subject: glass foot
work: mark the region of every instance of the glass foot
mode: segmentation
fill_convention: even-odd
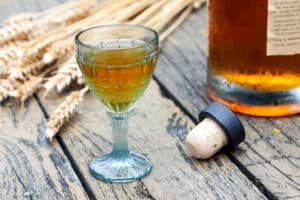
[[[132,152],[127,153],[119,152],[114,152],[98,157],[91,161],[89,166],[90,172],[94,177],[103,181],[107,182],[118,183],[122,183],[131,182],[142,178],[146,176],[151,172],[152,166],[151,162],[143,156]]]

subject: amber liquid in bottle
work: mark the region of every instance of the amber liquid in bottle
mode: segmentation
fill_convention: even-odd
[[[207,89],[210,97],[228,104],[232,109],[238,112],[254,115],[265,116],[275,116],[286,115],[300,112],[300,99],[291,101],[287,100],[276,100],[281,98],[285,95],[285,91],[292,91],[300,87],[300,55],[276,56],[267,56],[266,50],[267,40],[267,32],[268,0],[209,0],[209,56],[210,72],[209,79],[214,79],[213,76],[217,77],[221,77],[226,80],[226,84],[234,84],[245,89],[244,91],[228,92],[218,92],[218,86],[212,86]],[[262,100],[264,95],[270,94],[274,91],[274,98],[267,100]],[[213,83],[222,85],[222,81]],[[292,99],[286,93],[287,99]],[[293,104],[293,109],[288,108]],[[296,91],[299,97],[299,91]],[[298,110],[295,104],[298,104]],[[243,101],[248,98],[244,103]]]
[[[93,93],[102,101],[106,108],[115,112],[124,112],[131,108],[136,101],[144,92],[151,79],[157,60],[157,54],[149,55],[147,48],[142,45],[143,41],[123,40],[117,40],[113,41],[109,41],[111,49],[101,50],[95,50],[89,55],[87,60],[83,61],[78,58],[80,67]]]

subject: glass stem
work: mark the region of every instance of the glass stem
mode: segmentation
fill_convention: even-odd
[[[128,140],[127,136],[128,130],[128,123],[130,118],[132,114],[132,111],[128,111],[130,112],[119,113],[111,112],[107,112],[110,119],[113,133],[113,148],[112,153],[114,154],[116,153],[120,155],[128,154],[129,153],[128,144]]]

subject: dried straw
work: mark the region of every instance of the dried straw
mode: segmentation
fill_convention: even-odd
[[[14,89],[15,89],[18,84],[18,83],[13,80],[9,79],[0,79],[0,102],[1,102],[7,98],[9,97],[9,93]]]
[[[106,24],[128,22],[134,24],[142,24],[153,28],[161,33],[160,38],[160,43],[177,28],[191,12],[192,6],[199,7],[198,0],[105,0],[95,6],[93,0],[81,0],[79,1],[72,1],[40,13],[23,13],[7,20],[4,27],[0,31],[0,48],[3,48],[0,53],[0,101],[10,96],[24,102],[35,92],[43,86],[46,94],[55,89],[60,92],[73,83],[85,84],[75,59],[74,54],[74,43],[73,38],[75,33],[90,26]],[[72,92],[50,117],[47,126],[46,135],[50,140],[56,134],[66,121],[70,119],[88,89],[86,87],[79,91]],[[50,66],[56,62],[60,63],[53,68],[58,68],[56,72],[47,77],[44,71],[46,66]],[[62,62],[66,58],[70,58],[63,65]],[[174,23],[170,23],[173,19]]]
[[[36,92],[40,89],[44,80],[44,76],[45,76],[58,66],[55,65],[51,67],[38,76],[32,76],[26,77],[26,80],[23,80],[19,87],[18,87],[14,89],[11,88],[9,92],[9,96],[12,97],[13,97],[19,100],[23,103],[24,102]]]
[[[151,27],[157,31],[157,32],[161,32],[165,26],[169,23],[172,18],[173,18],[181,11],[193,2],[193,0],[179,0],[175,2],[171,2],[171,5],[167,4],[164,7],[161,12],[163,14],[159,15],[158,15],[150,20],[150,21],[146,23],[146,25]],[[163,19],[165,20],[160,20]]]
[[[162,6],[166,4],[166,3],[171,0],[162,0],[157,2],[147,9],[142,13],[132,20],[130,23],[135,24],[141,24],[146,21],[154,15],[160,10]]]
[[[43,56],[43,62],[46,64],[48,64],[58,60],[63,57],[64,57],[75,50],[75,47],[73,38],[67,38],[69,39],[65,39],[57,41],[47,48],[45,52],[46,52]]]
[[[168,27],[165,31],[160,34],[160,43],[161,43],[173,32],[181,25],[190,14],[192,11],[193,7],[191,6],[190,6],[186,8],[180,15],[172,24],[172,25]]]
[[[74,81],[75,81],[82,76],[82,75],[77,64],[76,60],[74,56],[72,56],[63,66],[59,68],[55,75],[50,78],[49,79],[43,86],[45,90],[45,95],[46,95],[55,88],[59,92],[61,92],[67,87]]]
[[[33,21],[37,16],[37,14],[36,13],[32,13],[28,12],[29,13],[20,13],[9,18],[3,22],[3,25],[6,26],[13,26],[18,24],[27,23]]]
[[[93,5],[93,1],[87,0],[83,0],[79,1],[76,1],[76,3],[69,3],[60,7],[58,7],[54,10],[39,14],[22,14],[18,16],[13,17],[6,21],[6,25],[0,31],[0,45],[6,44],[12,41],[25,40],[33,38],[48,31],[52,29],[58,28],[72,23],[81,19],[89,15],[89,10],[90,11]]]
[[[11,66],[9,65],[14,61],[18,59],[23,53],[21,49],[17,47],[12,47],[5,49],[2,51],[0,51],[0,77],[5,77],[8,73]]]
[[[29,79],[22,84],[20,85],[22,86],[17,88],[17,89],[10,91],[9,92],[9,96],[19,99],[22,102],[24,102],[36,92],[41,86],[42,80],[43,82],[43,77],[39,76],[30,76]]]
[[[75,112],[78,105],[82,102],[84,94],[88,91],[88,87],[86,87],[81,90],[72,92],[69,96],[67,96],[65,101],[58,107],[50,117],[47,123],[46,128],[47,126],[46,133],[46,137],[51,141],[56,134],[61,128],[71,117]]]

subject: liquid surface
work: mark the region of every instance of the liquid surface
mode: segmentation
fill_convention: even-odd
[[[116,112],[124,112],[130,109],[140,96],[142,96],[150,81],[156,65],[157,55],[151,55],[152,50],[145,46],[144,42],[139,40],[110,40],[98,44],[106,49],[104,50],[95,49],[91,52],[86,53],[81,52],[86,55],[79,56],[78,61],[86,80],[94,94],[101,100],[107,109]]]
[[[267,10],[268,0],[221,0],[210,0],[209,23],[210,34],[209,35],[210,44],[209,49],[209,61],[212,71],[217,74],[232,82],[248,88],[263,91],[283,91],[292,89],[300,86],[300,55],[284,56],[266,56],[267,30]]]

